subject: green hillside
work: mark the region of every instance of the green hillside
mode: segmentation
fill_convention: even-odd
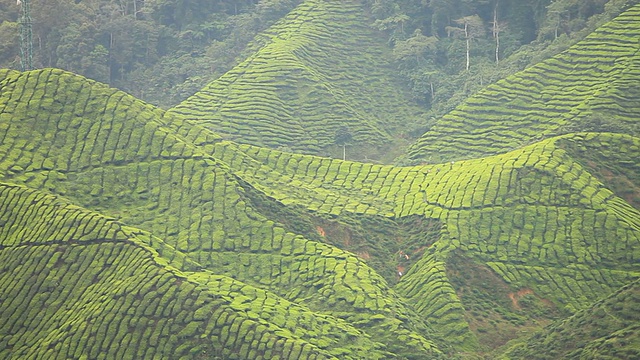
[[[640,131],[637,120],[640,115],[640,104],[637,100],[640,96],[640,21],[640,5],[635,5],[615,19],[601,27],[585,39],[561,54],[487,87],[442,118],[409,149],[409,158],[416,161],[436,162],[487,156],[508,151],[551,136],[578,131],[593,131],[616,132],[638,135]]]
[[[562,146],[586,168],[620,197],[636,208],[640,210],[640,163],[638,160],[637,145],[634,138],[630,137],[620,137],[618,142],[611,143],[607,141],[599,142],[590,142],[576,141],[572,138],[565,138],[562,142]]]
[[[640,276],[637,264],[640,223],[640,213],[608,189],[573,159],[563,147],[567,141],[594,148],[618,148],[631,161],[640,158],[640,139],[616,134],[580,134],[547,140],[506,154],[480,159],[437,165],[404,168],[353,163],[281,153],[243,146],[245,157],[230,149],[238,145],[219,143],[216,155],[246,180],[284,204],[345,221],[354,216],[384,217],[399,219],[417,216],[442,223],[442,232],[435,243],[425,232],[421,243],[403,243],[400,237],[391,249],[409,254],[412,260],[406,264],[389,254],[371,254],[376,244],[358,244],[350,249],[367,257],[384,256],[409,269],[396,285],[396,290],[450,342],[460,346],[476,344],[475,338],[493,337],[499,320],[517,328],[549,315],[570,314]],[[518,302],[523,296],[532,312],[521,312]],[[486,275],[470,278],[463,273],[470,269]],[[470,333],[468,326],[484,328],[479,334]]]
[[[18,72],[13,70],[7,69],[0,69],[0,80],[1,80],[10,75],[14,75]]]
[[[353,139],[350,143],[359,157],[368,155],[380,156],[375,149],[388,143],[417,124],[425,121],[419,117],[424,111],[410,101],[393,68],[390,51],[379,34],[370,27],[363,5],[359,1],[334,2],[307,0],[255,40],[256,52],[237,66],[170,111],[194,120],[228,139],[242,143],[316,154],[337,150],[336,135],[347,131]]]
[[[607,133],[581,133],[552,138],[496,156],[427,166],[399,167],[376,165],[288,153],[227,141],[194,122],[155,108],[114,89],[59,70],[47,69],[22,73],[7,72],[0,82],[0,222],[0,256],[4,258],[0,289],[2,357],[90,357],[97,352],[116,359],[127,352],[134,358],[218,356],[224,358],[408,358],[463,357],[490,351],[519,336],[579,311],[640,277],[640,212],[624,200],[637,198],[638,193],[618,185],[607,188],[607,172],[595,173],[597,161],[610,163],[608,169],[624,173],[628,183],[639,184],[640,137]]]
[[[533,336],[524,343],[513,346],[504,353],[502,359],[543,359],[576,358],[599,359],[634,359],[640,357],[640,316],[640,284],[636,281],[618,291],[610,296],[579,312],[569,318],[550,327],[543,332]]]
[[[226,299],[231,303],[229,311],[240,311],[246,317],[265,326],[248,325],[223,312],[198,315],[222,334],[219,339],[208,333],[195,331],[206,326],[194,323],[195,312],[185,312],[183,322],[191,331],[187,336],[197,339],[206,348],[231,358],[271,357],[280,350],[284,359],[317,354],[318,358],[383,358],[391,356],[418,358],[432,357],[439,352],[430,337],[428,328],[388,285],[386,281],[356,256],[288,230],[260,212],[252,203],[260,198],[256,190],[219,160],[209,155],[220,138],[206,130],[147,105],[123,93],[77,76],[56,70],[41,70],[7,76],[0,85],[0,127],[1,131],[0,164],[1,181],[65,197],[68,202],[97,212],[122,224],[140,229],[146,234],[145,248],[158,254],[154,266],[160,270],[186,273],[196,287],[212,287],[214,298]],[[74,240],[85,217],[39,211],[36,203],[15,199],[19,205],[7,205],[5,218],[14,219],[20,214],[44,214],[40,219],[60,220],[61,236],[54,236],[55,241]],[[39,290],[42,284],[28,275],[39,270],[24,268],[11,252],[10,242],[0,250],[13,260],[7,289],[16,288],[16,281],[33,281]],[[125,335],[140,336],[139,329],[126,325],[129,320],[108,325],[116,339]],[[13,343],[25,342],[30,337],[18,326],[3,329],[2,334],[11,334]],[[18,223],[15,238],[20,239],[35,227],[48,234],[44,227]],[[185,355],[198,348],[187,343],[182,347],[177,344],[165,354]],[[254,334],[271,328],[279,336],[275,341]],[[139,296],[152,302],[156,295],[139,289]],[[24,307],[15,311],[18,317],[33,309]],[[151,350],[145,357],[168,356]],[[178,336],[173,330],[166,328],[167,336]],[[69,304],[56,304],[61,307],[75,306],[72,299]],[[37,294],[27,293],[21,301]],[[117,261],[130,262],[130,256]],[[142,286],[133,279],[133,287]],[[119,274],[116,265],[110,270]],[[99,236],[93,243],[100,245]]]
[[[413,107],[391,96],[382,47],[366,41],[368,28],[357,19],[356,3],[306,1],[263,36],[256,55],[174,110],[165,112],[116,89],[55,68],[23,72],[0,70],[0,358],[40,358],[331,359],[532,358],[629,357],[638,354],[637,287],[640,276],[640,142],[638,127],[640,5],[634,7],[565,53],[486,89],[443,119],[412,148],[411,159],[433,164],[404,167],[353,162],[270,149],[276,146],[306,152],[327,151],[347,119],[356,144],[376,147],[389,141],[414,114]]]
[[[0,316],[0,357],[7,359],[44,358],[197,358],[201,359],[234,354],[236,358],[297,358],[336,359],[331,353],[349,351],[350,355],[361,357],[365,350],[375,356],[377,347],[362,333],[340,320],[314,313],[308,309],[228,277],[202,272],[181,272],[171,266],[152,248],[159,240],[148,233],[67,203],[63,199],[22,187],[0,183],[2,225],[0,251],[2,270],[0,277],[0,298],[3,310]]]

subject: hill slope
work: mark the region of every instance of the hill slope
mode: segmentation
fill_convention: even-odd
[[[409,157],[415,161],[435,162],[486,156],[505,152],[547,137],[580,130],[619,132],[638,135],[640,131],[637,120],[640,115],[640,104],[637,100],[640,96],[640,5],[635,5],[615,19],[601,27],[585,39],[559,55],[487,87],[442,118],[409,149]]]
[[[116,221],[67,203],[63,199],[18,186],[0,184],[0,211],[3,227],[0,233],[0,257],[2,261],[0,299],[3,311],[0,315],[0,341],[3,345],[0,353],[3,358],[96,358],[100,356],[111,358],[208,358],[212,356],[234,356],[238,358],[271,358],[275,356],[327,359],[336,358],[309,341],[323,343],[322,347],[344,346],[352,355],[363,354],[361,346],[376,354],[375,346],[361,333],[342,321],[317,314],[273,295],[226,277],[199,272],[183,273],[170,266],[150,245],[161,241],[142,231],[124,226]],[[295,326],[278,319],[285,315],[288,321],[295,321]],[[257,308],[260,314],[247,312]],[[313,336],[308,335],[308,329],[313,329]],[[345,343],[346,339],[358,344]]]
[[[0,252],[17,276],[6,277],[2,304],[16,309],[4,315],[18,318],[36,310],[48,280],[31,277],[40,270],[34,265],[20,265],[22,248],[40,257],[52,248],[37,246],[31,229],[38,229],[44,238],[74,245],[90,226],[83,223],[94,216],[129,231],[120,237],[158,272],[186,278],[161,291],[194,293],[191,286],[202,289],[204,296],[223,299],[222,312],[206,313],[200,324],[191,324],[203,315],[187,307],[177,326],[190,327],[182,347],[170,341],[167,354],[184,354],[201,349],[243,359],[245,353],[270,358],[275,350],[284,358],[298,358],[303,350],[320,358],[433,358],[442,353],[489,351],[518,334],[579,310],[640,277],[640,213],[589,172],[587,160],[612,158],[609,149],[617,149],[615,167],[637,185],[637,160],[640,156],[640,138],[616,134],[580,133],[553,138],[497,156],[445,164],[410,167],[381,166],[288,153],[225,141],[211,131],[179,116],[153,108],[125,94],[57,69],[7,74],[0,82],[0,179],[5,185],[1,219],[17,223],[11,235],[3,235]],[[40,351],[28,342],[29,325],[20,323],[1,332],[23,354]],[[113,339],[144,336],[143,330],[112,321]],[[97,225],[84,258],[108,249]],[[140,298],[154,301],[156,289],[143,287],[135,274],[131,284]],[[46,192],[67,199],[50,210],[37,199],[52,198]],[[35,283],[34,292],[14,293],[30,280]],[[61,334],[52,336],[59,343],[78,344]],[[116,263],[134,259],[112,251]],[[18,307],[12,299],[24,299],[34,306]],[[71,351],[61,345],[50,350],[54,354]],[[112,265],[113,277],[128,273]],[[64,306],[74,306],[83,299],[71,298]],[[96,288],[112,284],[96,278]],[[221,333],[197,332],[211,326]],[[58,317],[53,306],[47,324]],[[266,340],[254,339],[258,327]],[[92,268],[104,267],[98,258]],[[31,218],[49,225],[33,225]],[[147,357],[161,354],[152,349]],[[13,346],[8,355],[19,354]],[[177,333],[166,327],[169,337]],[[581,155],[587,148],[591,158]]]
[[[158,265],[192,274],[193,283],[212,287],[233,305],[231,311],[240,311],[278,333],[278,343],[303,341],[295,346],[320,357],[380,358],[394,356],[433,357],[439,352],[429,338],[428,329],[388,286],[386,282],[359,258],[332,246],[308,239],[274,222],[253,206],[257,193],[250,184],[231,172],[226,164],[209,155],[220,138],[214,134],[145,104],[123,93],[74,75],[54,70],[42,70],[7,76],[0,85],[0,133],[3,140],[0,149],[0,180],[67,197],[69,201],[150,233],[147,245],[159,254]],[[224,334],[225,338],[219,341],[204,334],[204,345],[226,356],[245,359],[250,352],[270,359],[276,349],[270,339],[252,341],[256,328],[216,313],[206,316],[209,323]],[[17,213],[10,212],[15,206],[6,206],[8,219],[40,211],[28,201]],[[116,337],[139,331],[120,324],[112,326]],[[301,351],[282,350],[283,358],[297,358]],[[81,227],[70,216],[71,224],[61,224],[62,229]],[[195,327],[190,320],[193,314],[185,313],[185,326]],[[25,278],[11,276],[9,288]],[[29,225],[17,227],[18,235],[28,231]],[[17,265],[11,269],[21,275],[22,269]],[[55,215],[42,210],[46,219]],[[140,292],[141,297],[153,296],[145,291]],[[198,338],[197,331],[187,336]],[[23,335],[18,329],[17,340]],[[159,355],[151,351],[148,357]]]
[[[226,162],[239,175],[282,203],[351,223],[350,216],[404,219],[416,216],[443,224],[436,241],[424,232],[415,243],[408,243],[400,234],[391,247],[396,253],[375,252],[375,241],[344,246],[367,257],[387,257],[387,262],[409,269],[396,285],[396,290],[450,342],[460,346],[474,346],[476,336],[483,337],[499,330],[486,322],[497,318],[507,326],[521,327],[529,321],[545,314],[570,314],[640,276],[637,260],[640,237],[640,213],[617,196],[583,168],[563,147],[567,140],[592,149],[614,147],[629,160],[639,158],[640,139],[616,134],[579,134],[549,140],[498,156],[440,165],[403,168],[353,163],[281,153],[250,147],[240,147],[246,155],[240,157],[233,144],[219,143],[216,156]],[[528,297],[531,312],[521,310],[519,299]],[[475,278],[464,275],[471,269],[483,274]],[[400,250],[413,260],[407,262],[397,256]],[[481,333],[471,334],[469,326],[482,328]]]
[[[534,335],[524,343],[513,346],[503,355],[503,359],[557,359],[561,358],[616,359],[632,359],[640,357],[640,349],[638,340],[640,339],[640,284],[636,281],[593,305],[580,311],[568,319],[551,326],[542,333]]]
[[[345,130],[351,134],[360,155],[364,151],[362,147],[381,146],[419,121],[422,110],[410,101],[394,73],[388,48],[368,25],[363,6],[358,1],[334,2],[307,0],[278,23],[256,39],[256,52],[236,67],[170,111],[194,120],[230,139],[242,143],[275,148],[283,148],[304,153],[318,153],[335,144],[336,135]]]

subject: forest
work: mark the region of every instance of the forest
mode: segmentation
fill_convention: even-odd
[[[34,68],[56,67],[77,73],[121,89],[139,98],[164,108],[172,107],[230,69],[251,51],[254,37],[299,4],[300,0],[132,0],[30,0],[33,29]],[[605,21],[611,19],[635,1],[627,0],[541,0],[529,1],[505,0],[365,0],[370,26],[380,31],[393,52],[396,63],[415,99],[437,117],[450,110],[468,96],[488,84],[560,52],[583,37]],[[19,8],[13,0],[0,0],[0,67],[19,69]]]

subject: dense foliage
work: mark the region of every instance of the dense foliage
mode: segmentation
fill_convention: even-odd
[[[227,71],[242,58],[243,51],[257,33],[275,22],[302,1],[298,0],[187,1],[169,0],[56,0],[52,1],[32,0],[34,59],[35,67],[56,67],[75,72],[122,89],[152,103],[165,107],[178,103]],[[597,24],[616,15],[635,0],[539,0],[533,1],[499,0],[365,0],[370,12],[369,24],[385,32],[397,58],[398,66],[411,86],[415,98],[434,109],[433,116],[440,115],[483,86],[557,52],[595,28]],[[0,0],[0,67],[17,69],[19,65],[18,7],[13,0]]]

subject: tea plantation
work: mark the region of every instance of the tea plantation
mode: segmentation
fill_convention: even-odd
[[[230,91],[249,75],[280,63],[263,60],[266,53],[293,56],[312,35],[268,33],[252,64],[248,62],[168,113],[102,84],[60,70],[0,71],[0,358],[143,359],[337,359],[528,358],[633,357],[638,354],[637,285],[640,278],[640,138],[633,132],[574,125],[598,112],[617,130],[637,127],[638,35],[640,6],[635,6],[568,52],[488,88],[446,117],[413,148],[412,156],[420,159],[436,150],[445,162],[404,167],[356,162],[281,151],[255,145],[286,146],[306,153],[318,148],[295,145],[277,134],[294,126],[259,123],[274,132],[268,136],[257,124],[229,121],[229,128],[221,127],[224,111],[243,121],[253,117],[234,108],[209,108],[238,101],[248,110],[259,111],[258,86]],[[289,20],[314,30],[321,25],[305,19],[305,6],[344,11],[353,3],[305,2]],[[508,109],[490,100],[522,102],[497,122],[490,112],[470,110],[474,105]],[[591,45],[604,42],[603,50],[570,68],[560,64]],[[370,128],[360,121],[356,137],[366,142],[385,131],[371,118]],[[339,121],[317,126],[328,131],[325,135],[293,134],[291,140],[316,139],[323,145]],[[606,66],[605,70],[589,78],[581,68]],[[321,74],[339,95],[340,80]],[[342,107],[362,111],[369,111],[365,102]],[[555,72],[565,85],[546,85]],[[540,89],[522,83],[524,78],[537,79]],[[250,136],[251,131],[275,142],[268,144]],[[534,99],[551,91],[543,106]],[[546,113],[555,100],[558,114]],[[242,138],[237,143],[226,138],[230,133]],[[273,82],[280,70],[272,68]]]

